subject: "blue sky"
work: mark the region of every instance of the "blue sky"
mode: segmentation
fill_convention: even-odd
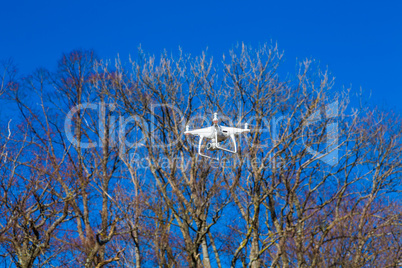
[[[185,52],[197,55],[207,47],[210,55],[220,60],[222,53],[227,51],[240,41],[253,46],[274,40],[285,53],[285,66],[291,74],[295,69],[296,59],[313,58],[320,61],[322,66],[327,66],[336,79],[335,87],[351,86],[357,91],[361,87],[368,91],[372,91],[372,101],[378,105],[394,108],[401,111],[402,87],[401,81],[402,69],[402,1],[385,1],[381,2],[367,1],[171,1],[75,1],[3,1],[0,5],[0,59],[13,58],[22,72],[27,73],[38,67],[54,68],[61,54],[77,48],[94,49],[101,58],[112,58],[119,54],[123,61],[128,59],[129,54],[134,55],[139,45],[148,53],[158,54],[164,49],[175,52],[180,45]]]

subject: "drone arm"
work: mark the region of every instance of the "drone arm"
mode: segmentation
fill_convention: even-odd
[[[230,127],[222,126],[222,130],[227,133],[229,134],[227,135],[233,134],[237,135],[243,133],[250,132],[250,129],[246,128],[243,129],[243,128]]]

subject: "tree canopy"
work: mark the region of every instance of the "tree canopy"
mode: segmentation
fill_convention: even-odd
[[[352,90],[335,88],[333,77],[313,60],[298,62],[296,74],[287,74],[280,70],[283,54],[274,44],[267,44],[255,49],[242,44],[217,60],[203,53],[196,58],[181,52],[173,56],[165,52],[156,58],[140,51],[136,59],[123,64],[118,57],[113,61],[100,59],[93,51],[78,50],[62,55],[56,70],[39,69],[28,76],[19,76],[11,62],[4,62],[1,67],[0,96],[15,113],[3,112],[0,140],[0,210],[0,264],[5,267],[249,267],[398,267],[402,261],[400,183],[402,167],[401,141],[402,127],[399,115],[364,104],[364,95],[359,96],[358,101],[351,101]],[[219,113],[222,125],[241,126],[248,122],[251,132],[237,137],[238,152],[234,154],[216,151],[219,161],[198,156],[198,139],[184,136],[185,127],[197,128],[209,126],[214,112]]]

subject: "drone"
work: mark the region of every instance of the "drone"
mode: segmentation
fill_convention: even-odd
[[[213,122],[213,126],[193,130],[189,130],[189,126],[187,124],[184,134],[188,136],[188,135],[192,135],[199,136],[198,154],[204,157],[212,159],[212,157],[206,155],[201,152],[202,143],[204,138],[209,140],[205,148],[210,151],[220,150],[235,154],[237,153],[237,149],[235,135],[242,134],[240,133],[250,132],[250,128],[249,130],[247,122],[244,129],[240,128],[223,126],[218,126],[218,118],[217,113],[214,113]],[[234,150],[226,149],[228,148],[221,147],[220,143],[228,139],[230,137],[232,141],[234,146]]]

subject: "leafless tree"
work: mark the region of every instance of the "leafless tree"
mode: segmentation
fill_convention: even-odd
[[[3,134],[4,145],[1,150],[13,152],[1,166],[3,172],[2,191],[18,197],[14,203],[8,196],[2,199],[2,212],[8,215],[1,223],[1,244],[5,256],[30,268],[33,264],[74,267],[251,267],[397,267],[401,261],[401,209],[399,200],[401,164],[401,121],[397,115],[366,106],[351,102],[350,89],[335,90],[333,77],[313,60],[301,61],[295,75],[283,74],[281,68],[282,54],[275,45],[268,44],[255,49],[241,45],[224,56],[221,62],[216,62],[204,53],[195,58],[180,52],[177,57],[164,53],[158,57],[148,56],[140,51],[137,59],[123,65],[118,57],[114,62],[100,60],[90,51],[76,51],[63,55],[56,72],[40,71],[18,84],[16,99],[26,124],[20,130],[19,138],[8,139],[7,133]],[[237,138],[238,153],[211,152],[218,160],[204,158],[198,155],[199,139],[182,135],[186,125],[195,128],[208,126],[214,111],[220,114],[222,124],[241,127],[248,122],[252,132]],[[30,254],[26,261],[21,249]]]
[[[221,80],[217,79],[218,72],[204,54],[200,58],[190,59],[182,55],[176,61],[164,53],[157,64],[155,58],[143,58],[141,63],[133,62],[131,70],[127,72],[118,62],[115,69],[118,87],[111,90],[117,104],[135,119],[135,124],[142,130],[137,134],[142,137],[143,147],[137,153],[147,160],[147,175],[155,179],[165,203],[169,207],[182,234],[190,266],[211,266],[211,253],[217,266],[222,264],[213,236],[213,228],[219,220],[219,232],[232,232],[227,223],[201,207],[219,202],[212,211],[217,215],[229,204],[235,205],[241,217],[233,220],[238,223],[236,246],[232,243],[230,255],[232,266],[236,266],[239,260],[243,265],[252,267],[271,266],[318,266],[323,264],[318,256],[312,258],[306,255],[312,244],[318,254],[325,243],[329,229],[320,229],[324,223],[331,227],[353,216],[353,211],[341,216],[335,213],[343,204],[345,196],[357,193],[366,186],[367,174],[358,173],[373,156],[368,154],[368,142],[374,138],[368,134],[362,135],[360,129],[365,123],[367,112],[363,109],[348,116],[346,110],[349,101],[348,90],[337,92],[332,91],[333,81],[327,71],[322,71],[310,60],[301,63],[299,71],[294,78],[282,81],[277,71],[282,57],[276,47],[265,46],[255,51],[243,46],[239,50],[230,53],[230,60],[224,62],[224,74]],[[206,122],[189,121],[196,116],[204,117],[215,111],[227,114],[226,123],[237,123],[248,118],[253,127],[253,131],[249,138],[241,140],[243,148],[233,160],[234,166],[214,169],[212,163],[199,158],[195,153],[197,144],[192,140],[182,140],[180,136],[186,123],[196,127]],[[386,147],[395,157],[399,132],[391,139],[383,132],[384,141],[392,147]],[[395,158],[387,180],[394,182],[400,171],[400,158]],[[191,162],[188,169],[181,169],[180,163],[185,162],[186,156]],[[208,189],[207,198],[200,198],[199,189]],[[198,177],[203,184],[210,182],[211,188],[196,185]],[[174,165],[161,166],[161,161],[167,160]],[[337,155],[341,148],[346,153]],[[210,225],[209,221],[213,223],[209,229],[202,229]],[[323,223],[312,223],[318,219]],[[228,197],[219,201],[218,197]],[[191,231],[197,233],[192,238]],[[327,215],[321,213],[328,209]],[[355,258],[360,258],[356,252]]]
[[[31,267],[35,266],[42,267],[48,265],[56,255],[62,252],[58,238],[60,238],[60,225],[72,219],[69,209],[70,196],[60,194],[57,190],[58,182],[65,180],[69,177],[62,159],[55,158],[52,152],[51,130],[46,128],[41,129],[46,123],[34,126],[38,122],[35,118],[41,115],[31,113],[31,109],[23,109],[29,113],[23,114],[24,118],[20,124],[13,128],[9,120],[5,134],[0,136],[4,141],[2,148],[3,158],[0,165],[1,173],[1,211],[2,215],[0,237],[5,254],[3,256],[6,263],[8,258],[17,267]],[[27,79],[26,83],[31,84],[37,79],[41,79],[43,73],[39,72],[34,77]],[[12,89],[18,95],[18,88]],[[41,131],[39,136],[35,129]]]

